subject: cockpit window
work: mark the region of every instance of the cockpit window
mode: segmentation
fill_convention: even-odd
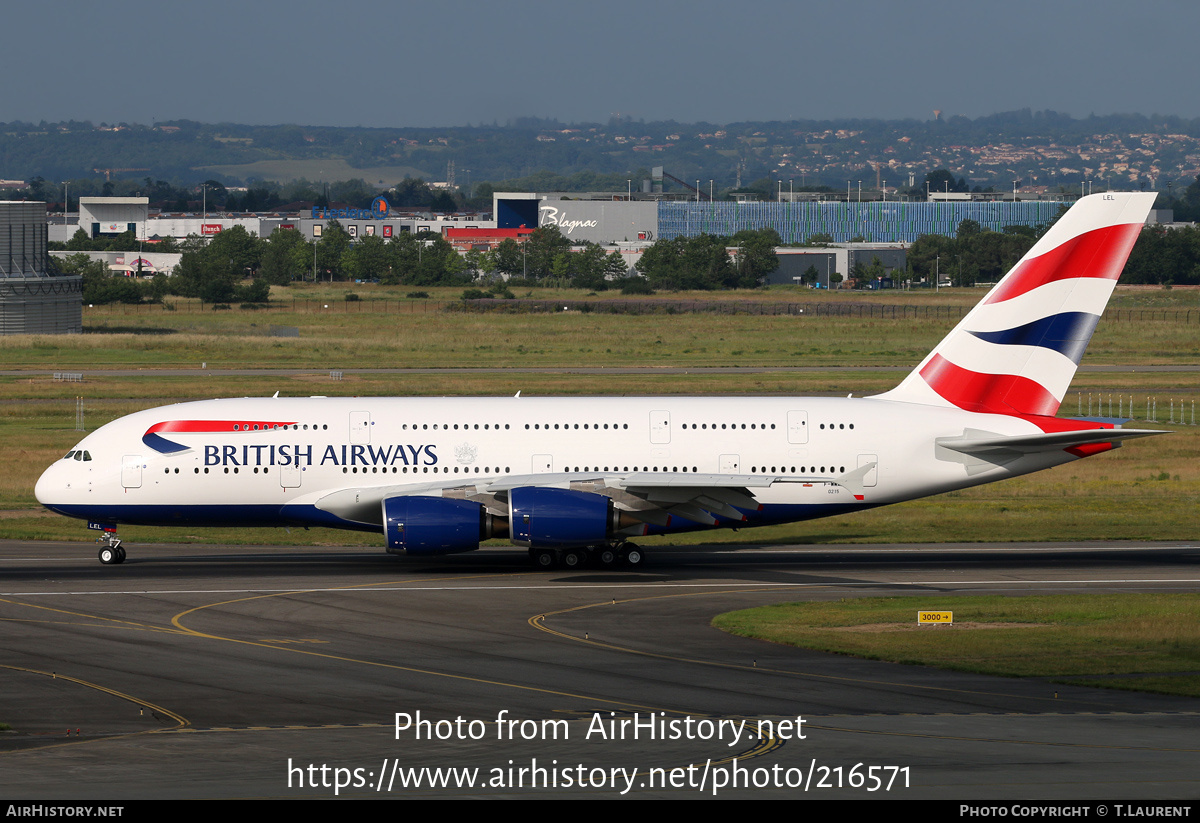
[[[76,454],[76,450],[71,450],[73,451],[68,452],[63,459],[65,460],[72,459]]]
[[[84,461],[91,461],[92,457],[89,451],[85,450],[82,453]]]

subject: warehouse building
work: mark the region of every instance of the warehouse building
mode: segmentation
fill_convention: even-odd
[[[557,226],[564,235],[576,241],[604,244],[690,237],[702,234],[730,236],[742,230],[775,229],[785,244],[802,243],[819,234],[832,242],[912,243],[923,234],[954,235],[962,220],[975,220],[982,228],[1000,232],[1007,226],[1038,226],[1052,222],[1066,203],[1054,200],[984,201],[855,201],[735,202],[731,201],[627,199],[624,195],[600,194],[595,200],[578,193],[495,193],[493,210],[498,229]]]

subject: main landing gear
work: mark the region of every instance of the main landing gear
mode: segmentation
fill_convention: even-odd
[[[581,569],[589,564],[603,568],[613,568],[619,564],[635,569],[643,566],[646,556],[644,550],[632,542],[619,542],[596,547],[559,549],[530,549],[530,555],[534,566],[540,570],[548,570],[560,567],[569,570]]]
[[[126,558],[126,550],[121,546],[122,542],[115,531],[106,530],[104,536],[97,538],[97,543],[104,543],[97,554],[101,563],[107,565],[122,564]]]

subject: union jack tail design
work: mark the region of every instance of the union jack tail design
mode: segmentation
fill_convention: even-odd
[[[886,399],[1010,415],[1055,415],[1155,199],[1155,193],[1103,193],[1080,199],[896,389],[879,396]]]

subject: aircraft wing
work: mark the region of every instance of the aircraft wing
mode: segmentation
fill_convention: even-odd
[[[785,483],[802,499],[809,488],[814,502],[828,502],[828,487],[840,487],[861,502],[864,496],[863,479],[877,464],[870,463],[839,476],[748,475],[659,472],[639,472],[608,474],[560,472],[409,484],[356,487],[332,491],[319,497],[314,505],[342,519],[366,525],[382,525],[381,502],[387,498],[407,496],[442,497],[475,501],[485,506],[493,515],[508,515],[508,492],[523,487],[555,488],[589,492],[611,497],[614,506],[628,516],[624,522],[667,526],[675,516],[705,525],[715,525],[719,520],[741,522],[746,519],[742,510],[757,511],[762,507],[754,493]]]

